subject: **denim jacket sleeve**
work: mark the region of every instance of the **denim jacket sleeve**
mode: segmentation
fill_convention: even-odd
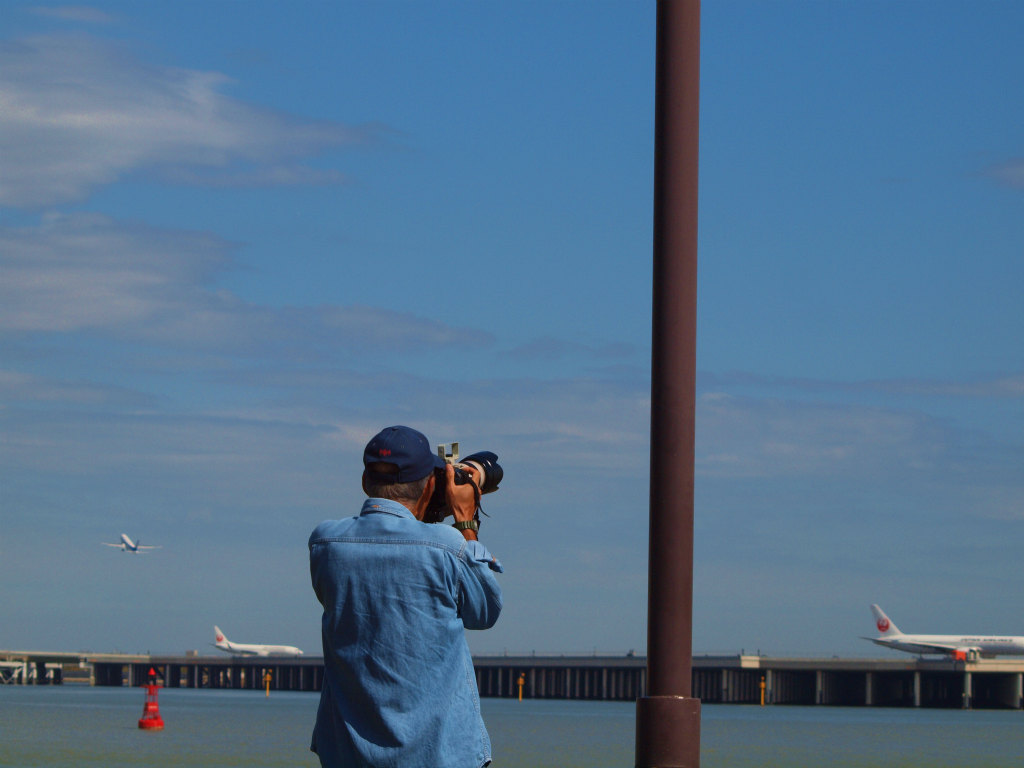
[[[493,572],[503,572],[503,568],[484,546],[477,541],[467,541],[460,559],[463,571],[457,597],[459,614],[466,629],[487,629],[493,626],[498,619],[502,606],[502,594]]]

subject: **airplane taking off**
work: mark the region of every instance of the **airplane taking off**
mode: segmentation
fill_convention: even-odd
[[[142,545],[141,542],[135,544],[125,533],[120,535],[121,541],[118,543],[112,543],[102,542],[103,545],[119,548],[122,552],[126,551],[138,554],[143,554],[145,550],[161,548],[159,545]]]
[[[883,646],[897,650],[920,654],[940,654],[952,656],[956,660],[975,660],[980,657],[991,658],[1000,655],[1024,655],[1024,637],[1020,636],[950,635],[941,635],[903,634],[877,604],[872,604],[871,609],[876,621],[876,626],[881,635],[876,638],[863,638]]]
[[[279,655],[303,655],[303,651],[294,646],[280,645],[246,644],[230,642],[216,624],[214,627],[215,641],[213,645],[219,649],[233,654],[262,656]]]

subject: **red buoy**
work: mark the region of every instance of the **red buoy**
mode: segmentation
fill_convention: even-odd
[[[157,696],[158,687],[156,684],[156,672],[152,667],[149,672],[149,683],[145,686],[146,690],[146,698],[142,717],[138,720],[138,725],[139,729],[154,730],[164,729],[164,722],[159,712]]]

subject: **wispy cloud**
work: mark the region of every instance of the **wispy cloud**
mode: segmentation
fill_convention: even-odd
[[[324,307],[314,311],[319,322],[326,331],[334,333],[339,337],[349,339],[351,343],[361,348],[375,348],[400,343],[401,349],[412,349],[418,347],[458,346],[471,347],[490,346],[493,342],[493,336],[487,332],[455,327],[433,319],[424,318],[408,313],[367,306],[348,306],[344,307]]]
[[[31,9],[31,12],[37,15],[65,21],[94,24],[107,24],[115,21],[116,17],[98,8],[81,5],[65,5],[61,6],[39,6]]]
[[[947,380],[931,381],[916,379],[906,379],[875,382],[868,383],[879,391],[910,395],[981,398],[1024,398],[1024,372],[1018,373],[984,378],[976,378],[964,381],[951,381]]]
[[[700,398],[697,408],[699,447],[696,463],[698,473],[709,477],[768,478],[809,476],[826,477],[887,477],[908,472],[933,472],[948,459],[949,437],[936,422],[920,414],[856,405],[843,405],[797,402],[709,393]]]
[[[530,361],[552,361],[576,356],[589,357],[604,361],[619,361],[630,360],[637,355],[636,345],[623,343],[610,343],[595,345],[590,345],[549,336],[544,336],[516,346],[509,351],[509,355],[517,360]]]
[[[193,314],[216,311],[231,301],[202,290],[202,285],[229,264],[230,244],[213,235],[156,229],[140,224],[124,225],[99,215],[51,216],[46,216],[41,226],[0,229],[0,329],[8,331],[68,332],[102,328],[116,333],[157,335],[182,312]]]
[[[775,392],[832,393],[866,393],[908,396],[970,398],[1024,398],[1024,371],[985,377],[976,377],[965,380],[944,380],[909,378],[893,379],[871,379],[852,381],[770,376],[744,372],[736,372],[725,374],[700,373],[702,383],[709,388],[737,388]]]
[[[345,175],[338,171],[317,169],[298,165],[271,165],[233,171],[179,167],[168,167],[161,172],[162,178],[173,183],[216,188],[239,187],[289,186],[322,186],[343,183],[346,179]]]
[[[351,126],[329,121],[304,119],[245,103],[223,93],[230,80],[220,73],[158,66],[140,61],[131,51],[84,35],[41,36],[0,44],[0,205],[29,208],[82,199],[95,187],[110,183],[132,171],[149,170],[181,183],[223,185],[336,184],[342,177],[339,171],[312,167],[305,161],[331,147],[368,142],[382,131],[381,125]]]
[[[39,227],[0,228],[0,331],[23,333],[101,333],[111,339],[142,340],[177,350],[230,350],[233,355],[264,357],[271,354],[293,359],[314,355],[332,361],[340,351],[384,347],[394,351],[464,345],[486,347],[493,341],[488,333],[454,328],[431,318],[369,306],[270,307],[253,304],[215,286],[215,279],[233,265],[233,244],[209,233],[161,229],[137,223],[128,224],[95,214],[47,215]]]
[[[988,171],[988,175],[1009,186],[1020,188],[1024,188],[1024,158],[1014,158],[1003,163],[992,167]]]
[[[67,382],[18,371],[0,369],[0,405],[0,409],[16,404],[55,404],[64,408],[89,406],[126,408],[152,407],[153,399],[145,394],[128,388],[81,381]]]
[[[114,418],[145,410],[148,419],[176,413],[195,427],[193,441],[226,428],[243,443],[271,437],[277,431],[313,429],[327,445],[347,445],[386,421],[408,418],[437,438],[501,442],[516,460],[558,470],[634,478],[643,477],[648,455],[649,383],[643,371],[630,376],[578,375],[486,379],[439,374],[443,364],[423,371],[408,353],[457,350],[463,370],[486,370],[480,363],[499,343],[493,336],[403,312],[372,306],[273,307],[253,304],[217,287],[218,278],[233,268],[236,245],[209,233],[162,229],[91,214],[45,216],[39,226],[0,229],[0,330],[10,338],[44,335],[69,339],[91,336],[121,350],[111,359],[126,360],[117,379],[64,381],[12,363],[0,377],[0,393],[9,408],[29,408],[43,401],[70,411],[109,412]],[[958,460],[955,436],[937,420],[907,408],[867,406],[849,392],[982,397],[1021,397],[1024,375],[968,383],[915,381],[827,382],[736,374],[728,377],[702,376],[704,393],[697,403],[699,477],[712,479],[898,477],[901,472],[933,477],[951,473]],[[191,403],[173,372],[181,369],[205,381],[204,404]],[[598,349],[551,338],[541,344],[544,349],[596,355]],[[141,345],[159,352],[136,361],[122,350]],[[844,394],[837,404],[818,396],[834,391]],[[19,420],[8,410],[8,427]],[[115,381],[126,389],[112,395]]]

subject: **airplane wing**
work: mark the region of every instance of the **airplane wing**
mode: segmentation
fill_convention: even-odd
[[[115,544],[113,543],[101,542],[102,546],[103,545],[114,547],[121,548],[123,545],[119,543]]]
[[[957,651],[964,650],[964,646],[951,643],[947,644],[921,641],[909,639],[905,636],[898,639],[898,645],[892,642],[887,638],[873,638],[867,637],[863,638],[882,646],[913,653],[928,654],[953,654]]]
[[[145,550],[162,548],[162,545],[137,545],[137,550]]]
[[[966,648],[962,645],[915,642],[911,644],[918,652],[927,653],[938,653],[951,654],[958,650],[963,650]]]

